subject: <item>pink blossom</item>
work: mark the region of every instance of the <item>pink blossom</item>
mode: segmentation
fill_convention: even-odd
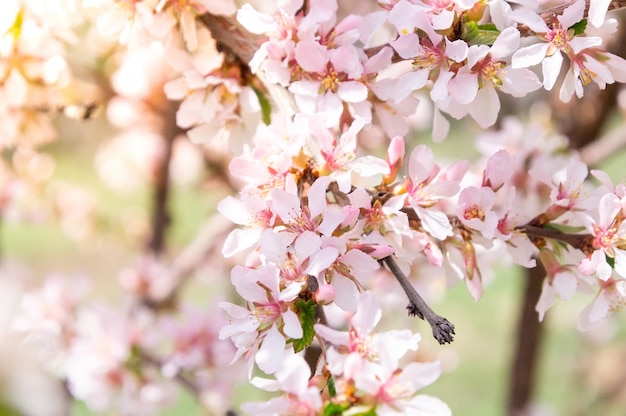
[[[255,269],[251,269],[237,266],[232,270],[231,279],[237,291],[248,303],[248,309],[226,302],[222,302],[218,305],[225,310],[233,320],[219,331],[219,339],[231,338],[238,350],[233,361],[248,351],[255,351],[255,360],[261,370],[268,374],[275,372],[278,367],[286,346],[286,337],[297,339],[302,338],[302,328],[296,314],[290,307],[292,302],[296,299],[302,288],[301,283],[295,282],[284,288],[280,289],[280,270],[275,266],[270,265]]]
[[[547,273],[546,277],[543,284],[542,292],[535,309],[539,314],[539,319],[543,320],[545,313],[554,303],[557,296],[564,300],[569,300],[574,294],[578,286],[578,278],[575,272],[574,266],[566,265],[561,265],[553,252],[545,248],[540,250],[539,257]]]
[[[480,231],[483,236],[488,239],[493,238],[498,222],[498,216],[493,210],[495,199],[495,193],[490,187],[467,187],[462,190],[459,196],[459,201],[457,209],[457,215],[460,221],[468,227],[475,230]]]
[[[611,313],[622,308],[626,303],[626,280],[614,280],[612,277],[600,282],[600,289],[596,296],[592,301],[581,313],[578,326],[578,330],[585,331],[590,329],[594,324],[608,316]]]
[[[310,382],[311,371],[309,366],[302,356],[293,354],[289,354],[283,361],[280,368],[275,372],[276,382],[270,387],[284,391],[284,395],[269,400],[265,402],[254,402],[244,403],[241,408],[250,415],[259,416],[318,416],[322,410],[322,400],[319,389],[317,386]]]
[[[422,228],[438,239],[442,240],[452,235],[452,227],[445,213],[436,207],[436,203],[442,199],[455,195],[459,189],[458,180],[444,180],[444,174],[440,174],[440,167],[435,164],[432,151],[424,145],[419,145],[410,153],[408,165],[408,177],[406,181],[407,201],[414,210],[422,222]]]
[[[354,121],[347,130],[338,137],[335,133],[323,126],[323,118],[314,116],[309,119],[309,126],[311,130],[312,136],[309,142],[309,148],[319,167],[321,175],[328,175],[336,181],[341,191],[347,193],[354,186],[373,187],[380,183],[384,175],[388,174],[389,168],[385,161],[372,155],[357,157],[357,135],[364,124],[361,119]]]
[[[586,4],[584,0],[578,0],[564,10],[562,15],[558,15],[549,25],[539,15],[525,8],[519,9],[512,13],[512,17],[515,21],[528,25],[544,42],[521,48],[513,54],[512,63],[514,68],[522,68],[542,63],[543,83],[545,89],[551,90],[555,84],[561,69],[564,54],[571,59],[585,49],[595,47],[601,44],[601,39],[597,37],[585,37],[575,36],[568,31],[570,27],[583,19]]]
[[[511,51],[519,48],[520,38],[519,30],[511,26],[500,33],[491,47],[484,45],[472,45],[467,52],[467,65],[463,67],[449,83],[452,100],[448,103],[441,103],[440,108],[457,118],[467,112],[476,120],[481,127],[485,128],[494,124],[500,109],[500,102],[496,91],[500,90],[515,97],[521,97],[540,88],[541,84],[533,72],[524,68],[516,68],[507,64],[506,60]]]
[[[626,223],[621,221],[618,214],[621,212],[621,204],[619,198],[614,194],[606,194],[599,200],[598,215],[597,220],[594,218],[588,218],[587,228],[594,237],[593,243],[595,250],[591,255],[580,262],[579,268],[582,273],[588,275],[595,273],[600,279],[606,281],[611,277],[613,268],[618,275],[626,278],[626,250],[618,248],[626,235]],[[613,259],[613,267],[608,263],[607,256]]]

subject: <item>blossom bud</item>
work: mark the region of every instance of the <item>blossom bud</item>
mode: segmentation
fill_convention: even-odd
[[[333,302],[335,298],[336,294],[335,290],[333,286],[329,284],[324,284],[318,288],[314,295],[314,298],[317,303],[323,305],[327,305]]]
[[[512,160],[510,155],[506,150],[502,149],[491,156],[487,162],[486,168],[483,174],[483,181],[482,185],[490,187],[492,190],[496,191],[500,188],[512,177],[513,171],[511,168],[512,164]]]
[[[470,21],[474,21],[477,22],[482,19],[482,18],[487,7],[487,2],[485,1],[477,1],[473,6],[471,9],[466,12],[466,19]]]
[[[391,141],[387,153],[386,160],[389,166],[390,170],[389,174],[385,175],[383,179],[384,184],[389,184],[393,182],[396,178],[399,171],[401,169],[405,153],[405,145],[403,137],[399,136],[395,136]]]
[[[394,253],[394,249],[390,246],[385,244],[380,244],[376,243],[372,244],[355,243],[351,247],[360,250],[367,254],[373,258],[377,259],[381,259],[390,255]]]
[[[466,284],[469,292],[475,300],[479,300],[483,293],[482,278],[477,263],[475,250],[471,241],[465,241],[462,248],[462,253],[464,262],[466,269]]]

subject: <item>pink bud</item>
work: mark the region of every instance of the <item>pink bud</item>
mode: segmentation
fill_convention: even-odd
[[[390,173],[385,176],[384,181],[385,184],[390,184],[395,180],[398,173],[402,166],[405,153],[405,143],[403,137],[399,136],[394,136],[396,137],[392,138],[387,152],[386,160],[388,164],[390,169]]]
[[[381,259],[390,255],[394,253],[393,247],[383,244],[373,243],[375,244],[369,244],[357,243],[352,245],[353,249],[354,248],[362,251],[370,256],[375,259]]]
[[[510,179],[513,173],[511,156],[506,150],[502,149],[491,156],[487,162],[486,168],[483,174],[483,186],[487,186],[496,191],[506,182]]]
[[[344,219],[341,224],[341,228],[347,227],[352,228],[357,221],[359,216],[360,210],[356,207],[351,205],[343,206],[342,212]]]
[[[329,284],[324,284],[318,288],[314,295],[314,299],[318,304],[325,305],[332,303],[334,301],[336,294],[335,290],[333,286]]]

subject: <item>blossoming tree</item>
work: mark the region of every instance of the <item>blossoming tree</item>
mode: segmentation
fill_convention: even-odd
[[[76,282],[54,277],[29,291],[13,276],[2,276],[2,343],[37,358],[38,365],[3,374],[9,381],[28,371],[48,400],[35,404],[16,381],[4,400],[9,406],[31,415],[67,415],[71,400],[82,401],[92,412],[113,408],[126,415],[156,414],[184,388],[212,414],[294,415],[451,415],[445,400],[420,393],[442,373],[439,363],[414,360],[421,337],[399,318],[391,330],[377,327],[384,315],[399,310],[426,321],[439,344],[454,342],[454,316],[441,317],[429,304],[429,292],[417,289],[420,276],[438,274],[450,286],[462,280],[475,301],[484,294],[484,274],[501,258],[527,268],[542,266],[533,319],[539,322],[558,299],[568,300],[577,292],[588,293],[588,306],[581,311],[579,329],[587,330],[626,303],[626,187],[587,165],[602,149],[593,143],[579,154],[564,136],[520,111],[515,117],[512,104],[541,102],[548,94],[563,103],[574,103],[626,80],[626,60],[609,50],[618,32],[620,1],[584,0],[554,4],[530,0],[380,0],[367,3],[331,0],[282,0],[247,3],[217,0],[5,0],[0,18],[0,127],[3,150],[1,182],[3,221],[30,221],[51,200],[55,208],[46,213],[77,239],[97,232],[98,202],[68,184],[51,195],[41,193],[55,166],[44,145],[55,140],[59,116],[90,119],[101,106],[119,133],[102,145],[94,164],[105,182],[132,193],[141,182],[153,188],[152,217],[144,221],[133,216],[125,222],[128,234],[145,241],[139,261],[118,273],[125,298],[117,308],[102,307]],[[205,164],[231,191],[188,245],[176,252],[166,249],[172,183],[189,181]],[[425,128],[436,143],[445,140],[462,121],[485,130],[477,140],[462,144],[480,155],[470,160],[438,161],[428,143],[415,143],[413,131]],[[206,274],[221,296],[214,309],[192,307],[181,293],[191,277]],[[270,400],[231,406],[231,384],[240,376],[258,388],[276,393]],[[220,270],[228,270],[230,281],[223,285]],[[524,400],[508,410],[523,411]],[[596,111],[606,115],[612,101]]]

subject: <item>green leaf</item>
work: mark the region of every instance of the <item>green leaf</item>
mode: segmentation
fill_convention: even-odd
[[[350,404],[346,404],[328,403],[324,408],[324,416],[341,416],[344,410],[348,408]]]
[[[615,267],[615,259],[605,254],[606,260],[610,267],[613,268]]]
[[[336,388],[334,380],[334,377],[331,376],[328,380],[328,388],[329,394],[331,397],[335,397],[337,393],[336,392]]]
[[[484,24],[480,25],[474,21],[468,21],[463,23],[462,35],[462,39],[471,45],[493,45],[500,32],[494,24]]]
[[[301,300],[296,301],[295,305],[297,310],[296,311],[303,329],[303,334],[302,338],[293,340],[293,343],[295,352],[301,351],[307,347],[310,346],[314,338],[315,333],[313,328],[315,323],[316,313],[316,302],[312,300]]]
[[[575,234],[580,233],[580,232],[585,230],[585,226],[574,226],[563,224],[553,223],[549,223],[543,226],[546,228],[569,234]]]
[[[270,118],[271,110],[271,106],[269,101],[267,98],[258,88],[252,87],[259,101],[261,109],[262,119],[265,125],[269,125],[271,121],[271,116]]]
[[[584,33],[586,29],[587,25],[587,19],[582,19],[582,20],[576,23],[569,28],[567,29],[572,30],[574,30],[574,35],[576,36]]]

